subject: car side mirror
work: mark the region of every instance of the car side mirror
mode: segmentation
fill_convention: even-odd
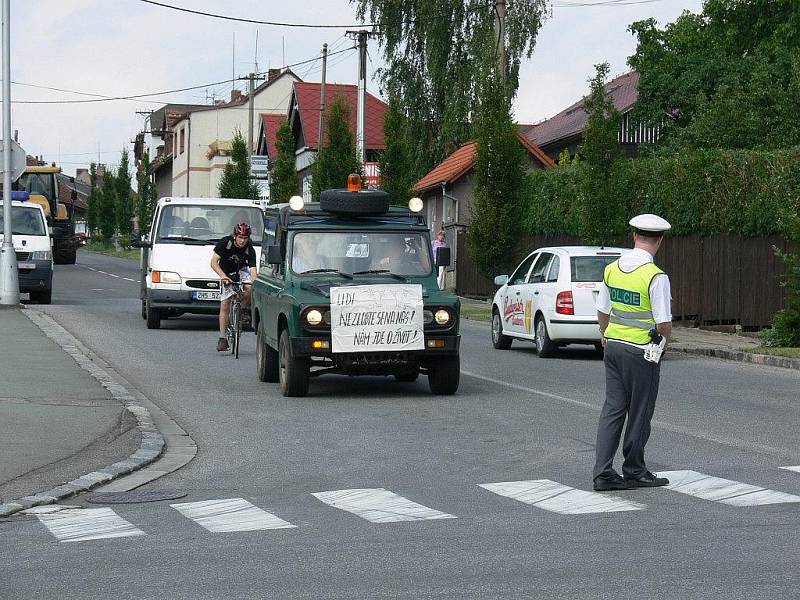
[[[437,267],[445,267],[450,265],[451,261],[451,248],[443,246],[437,249],[436,254],[435,262]]]
[[[497,286],[502,286],[508,283],[509,279],[509,275],[499,275],[494,278],[494,284]]]
[[[283,258],[280,245],[272,245],[267,248],[267,264],[280,264],[283,262]]]

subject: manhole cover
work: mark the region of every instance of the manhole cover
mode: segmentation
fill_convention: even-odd
[[[132,503],[140,503],[153,502],[176,499],[186,497],[186,493],[174,490],[161,490],[145,491],[133,490],[124,492],[94,493],[87,498],[87,502],[101,504]]]

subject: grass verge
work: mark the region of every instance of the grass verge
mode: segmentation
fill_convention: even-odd
[[[772,347],[758,346],[758,347],[746,350],[752,353],[787,357],[792,358],[800,358],[800,347]]]
[[[461,318],[480,321],[491,321],[491,307],[472,304],[466,304],[462,302],[461,307]]]
[[[136,248],[117,250],[112,247],[100,245],[101,244],[89,244],[83,247],[83,250],[90,252],[132,260],[138,261],[140,257],[140,250]]]

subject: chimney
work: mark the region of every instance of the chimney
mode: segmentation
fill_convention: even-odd
[[[240,90],[232,89],[231,94],[230,101],[232,102],[240,100],[242,97],[242,93]]]
[[[281,72],[281,68],[270,68],[268,71],[268,75],[267,80],[268,82],[273,80],[280,76]]]

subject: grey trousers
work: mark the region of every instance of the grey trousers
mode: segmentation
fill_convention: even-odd
[[[596,461],[593,471],[593,478],[600,476],[608,477],[614,474],[613,464],[623,426],[627,416],[627,425],[623,442],[623,477],[634,478],[643,475],[647,470],[644,457],[644,449],[651,432],[650,422],[653,415],[659,385],[660,365],[645,361],[642,349],[610,341],[606,344],[604,360],[606,379],[606,396],[599,420],[596,445]]]

